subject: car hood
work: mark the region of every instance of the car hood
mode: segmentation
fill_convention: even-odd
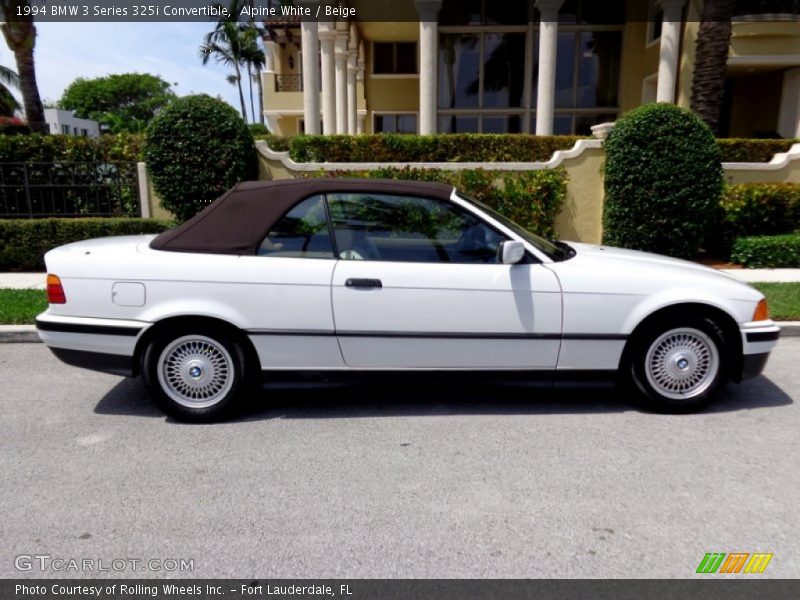
[[[576,252],[572,259],[550,265],[559,277],[564,291],[591,292],[602,290],[617,293],[648,294],[665,287],[716,288],[730,298],[753,300],[762,296],[758,291],[728,274],[718,270],[685,260],[644,252],[607,246],[569,242]]]
[[[631,261],[643,265],[649,265],[654,268],[661,267],[672,269],[687,269],[711,275],[724,277],[738,282],[736,278],[722,271],[690,261],[647,252],[609,246],[570,242],[569,245],[574,248],[579,255],[585,257],[604,257],[623,260],[627,262]]]

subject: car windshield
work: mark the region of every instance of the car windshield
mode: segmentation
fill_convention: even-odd
[[[565,260],[574,256],[575,250],[563,242],[546,239],[530,232],[501,214],[484,203],[477,200],[466,195],[461,192],[456,192],[459,198],[473,205],[521,237],[542,252],[555,261],[560,261]]]

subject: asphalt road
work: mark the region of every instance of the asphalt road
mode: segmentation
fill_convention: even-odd
[[[40,571],[34,558],[31,571],[17,571],[16,556],[101,560],[114,576],[431,578],[446,577],[691,577],[706,552],[771,552],[775,555],[763,576],[800,577],[800,338],[782,340],[772,357],[765,376],[728,389],[724,399],[708,413],[684,416],[649,415],[627,406],[608,392],[566,392],[545,394],[518,387],[384,386],[271,391],[238,421],[215,425],[183,425],[167,419],[152,408],[139,382],[69,368],[56,361],[42,344],[0,344],[0,577],[88,577],[98,572]],[[114,574],[113,559],[161,559],[161,572],[125,569]],[[192,572],[168,571],[170,558],[193,560]]]

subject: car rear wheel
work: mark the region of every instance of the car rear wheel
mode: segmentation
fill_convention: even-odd
[[[680,413],[696,411],[706,406],[721,392],[728,380],[727,358],[723,335],[719,328],[709,319],[684,319],[670,320],[650,328],[635,339],[629,367],[634,389],[649,408],[662,412]]]
[[[145,381],[157,404],[168,414],[182,421],[199,422],[216,421],[228,415],[244,387],[245,354],[239,344],[224,332],[209,328],[199,328],[192,330],[173,331],[157,337],[148,347],[144,356],[143,373]]]

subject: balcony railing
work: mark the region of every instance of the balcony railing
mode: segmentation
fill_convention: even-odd
[[[277,74],[275,77],[275,92],[299,92],[303,91],[303,80],[302,75],[294,74]]]
[[[733,7],[733,17],[737,20],[796,20],[800,19],[800,0],[734,0]]]

